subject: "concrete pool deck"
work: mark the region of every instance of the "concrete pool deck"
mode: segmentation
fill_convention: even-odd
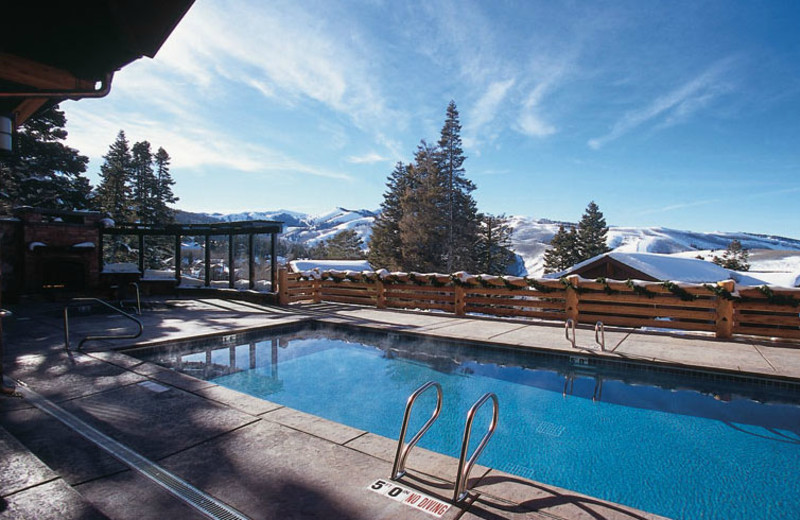
[[[64,352],[62,304],[40,303],[13,307],[14,317],[4,319],[4,373],[96,429],[251,518],[429,519],[433,516],[370,490],[370,484],[389,475],[397,442],[255,398],[115,352],[120,346],[168,342],[183,338],[226,333],[311,319],[460,340],[483,341],[575,353],[560,326],[453,316],[443,314],[386,311],[338,304],[298,305],[282,308],[217,299],[161,300],[143,313],[144,334],[136,340],[88,343],[86,352]],[[195,510],[25,399],[2,396],[0,404],[0,518],[114,518],[205,518]],[[721,342],[697,337],[645,334],[609,328],[605,334],[609,357],[761,376],[800,383],[800,345],[783,345],[762,341]],[[471,477],[472,495],[464,504],[450,507],[443,519],[551,518],[576,519],[650,519],[658,516],[477,466]],[[447,503],[451,497],[457,460],[417,448],[408,461],[409,475],[399,483]],[[81,336],[101,330],[130,331],[130,324],[119,317],[75,314],[71,321],[73,347]],[[594,330],[578,328],[577,347],[593,346]]]

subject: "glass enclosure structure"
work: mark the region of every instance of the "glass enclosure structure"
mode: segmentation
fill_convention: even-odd
[[[276,245],[277,235],[282,232],[282,221],[249,221],[206,224],[175,224],[163,226],[124,223],[102,229],[100,236],[100,263],[102,272],[138,272],[143,279],[174,279],[177,285],[187,287],[223,287],[273,292],[277,278]]]

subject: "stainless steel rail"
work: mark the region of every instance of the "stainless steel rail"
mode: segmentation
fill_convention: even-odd
[[[454,504],[461,501],[468,496],[467,481],[472,468],[489,441],[496,428],[498,420],[499,406],[497,396],[493,393],[486,393],[472,406],[468,412],[467,417],[459,462],[456,483],[453,498]],[[486,433],[474,451],[469,460],[465,462],[468,450],[473,419],[478,409],[490,399],[493,401],[493,409],[492,420]]]
[[[398,442],[398,446],[390,478],[396,480],[402,477],[405,473],[405,465],[407,457],[410,451],[427,431],[433,423],[438,418],[442,405],[442,389],[440,384],[436,382],[430,381],[421,386],[413,393],[409,397],[406,404],[405,411]],[[436,406],[431,416],[426,422],[415,436],[406,445],[404,442],[407,431],[408,423],[413,405],[419,396],[431,387],[436,388],[437,398]]]
[[[573,348],[576,348],[576,326],[575,322],[572,318],[568,318],[565,323],[565,335],[566,339],[570,342]],[[570,339],[570,329],[572,332],[572,336]]]
[[[605,351],[604,325],[602,321],[598,321],[595,326],[595,341],[600,347],[600,351]]]
[[[141,304],[141,300],[139,284],[136,282],[129,282],[128,286],[133,286],[135,290],[137,315],[142,316]],[[123,303],[124,302],[120,301],[120,307],[123,307]]]
[[[132,315],[100,299],[94,298],[77,298],[72,300],[64,309],[64,325],[65,347],[68,352],[70,349],[69,326],[69,308],[73,303],[84,302],[92,302],[101,304],[136,323],[138,327],[138,331],[134,334],[104,335],[99,335],[95,336],[89,335],[83,338],[79,343],[77,349],[80,349],[85,342],[94,340],[117,339],[132,339],[137,338],[143,333],[143,325],[141,321]]]

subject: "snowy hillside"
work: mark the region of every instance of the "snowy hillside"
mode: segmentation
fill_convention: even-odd
[[[366,210],[349,210],[342,208],[337,208],[333,211],[317,216],[312,217],[306,216],[299,225],[291,225],[287,222],[283,237],[289,240],[313,245],[323,240],[328,240],[341,231],[354,230],[366,245],[371,235],[371,227],[377,213]]]
[[[732,240],[739,240],[745,248],[751,250],[751,272],[760,278],[781,285],[796,285],[792,283],[800,274],[800,240],[782,237],[742,233],[722,232],[708,233],[659,228],[611,227],[608,234],[608,246],[619,252],[644,252],[668,254],[677,254],[690,257],[702,256],[707,259],[720,254]],[[184,214],[185,218],[195,217],[220,221],[253,220],[276,220],[285,222],[282,238],[311,245],[331,238],[343,230],[354,230],[367,245],[377,211],[337,208],[330,212],[316,216],[284,210],[230,214]],[[512,242],[514,250],[528,275],[540,277],[543,273],[543,255],[550,241],[560,225],[573,226],[573,224],[513,215],[509,220],[513,229]]]

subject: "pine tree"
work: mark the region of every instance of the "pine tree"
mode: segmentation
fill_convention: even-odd
[[[739,271],[749,271],[750,267],[749,260],[749,251],[743,247],[739,240],[734,239],[729,244],[726,250],[721,258],[715,255],[712,260],[716,264],[728,269]]]
[[[129,221],[132,216],[132,158],[130,148],[124,131],[120,130],[116,139],[105,156],[100,173],[101,181],[96,190],[95,202],[98,209],[109,213],[114,219],[122,221]]]
[[[145,224],[151,224],[155,222],[155,200],[154,193],[156,189],[156,179],[153,169],[153,155],[151,151],[150,143],[146,141],[134,143],[131,152],[131,168],[133,176],[133,198],[135,205],[135,210],[138,217],[138,221]]]
[[[171,159],[167,151],[160,146],[154,158],[156,168],[155,172],[154,205],[154,222],[160,224],[168,224],[174,221],[175,211],[168,206],[174,204],[180,199],[174,195],[172,187],[176,184],[170,173],[169,166]]]
[[[587,207],[578,226],[578,249],[579,262],[607,252],[611,249],[607,248],[606,240],[608,229],[603,214],[596,203],[592,200]]]
[[[398,224],[402,249],[403,269],[411,271],[428,272],[440,272],[446,270],[446,255],[447,221],[441,209],[446,207],[447,194],[442,192],[435,148],[422,141],[415,156],[415,161],[408,173],[408,185],[401,199],[402,216]]]
[[[1,204],[5,210],[24,205],[48,209],[79,210],[88,208],[91,189],[88,179],[82,175],[86,170],[88,158],[63,143],[67,136],[65,114],[56,106],[30,117],[17,131],[17,153],[13,156],[0,158],[0,174]]]
[[[476,272],[485,274],[496,275],[508,274],[508,269],[516,260],[516,256],[511,247],[511,239],[512,229],[509,224],[509,220],[503,215],[495,216],[487,214],[479,214],[480,224],[478,238],[475,249],[477,258]]]
[[[403,217],[401,199],[409,188],[409,167],[400,162],[398,162],[389,177],[380,212],[373,225],[369,245],[368,260],[373,269],[385,268],[393,271],[401,270],[403,265],[402,246],[399,227],[399,222]]]
[[[568,269],[580,261],[578,250],[578,234],[575,228],[571,228],[568,232],[562,224],[556,234],[551,238],[550,247],[544,254],[544,273],[551,273],[563,271]]]
[[[477,187],[466,177],[463,165],[466,158],[463,154],[462,143],[460,135],[461,127],[455,102],[451,100],[447,108],[445,122],[442,129],[436,153],[438,170],[446,196],[444,212],[447,228],[444,271],[449,272],[456,270],[473,270],[476,266],[475,255],[473,247],[477,240],[479,221],[477,215],[477,206],[471,194]]]
[[[364,254],[362,248],[363,242],[355,230],[345,230],[338,233],[328,240],[321,242],[314,248],[312,253],[314,258],[321,259],[346,260],[359,260],[364,258]]]

